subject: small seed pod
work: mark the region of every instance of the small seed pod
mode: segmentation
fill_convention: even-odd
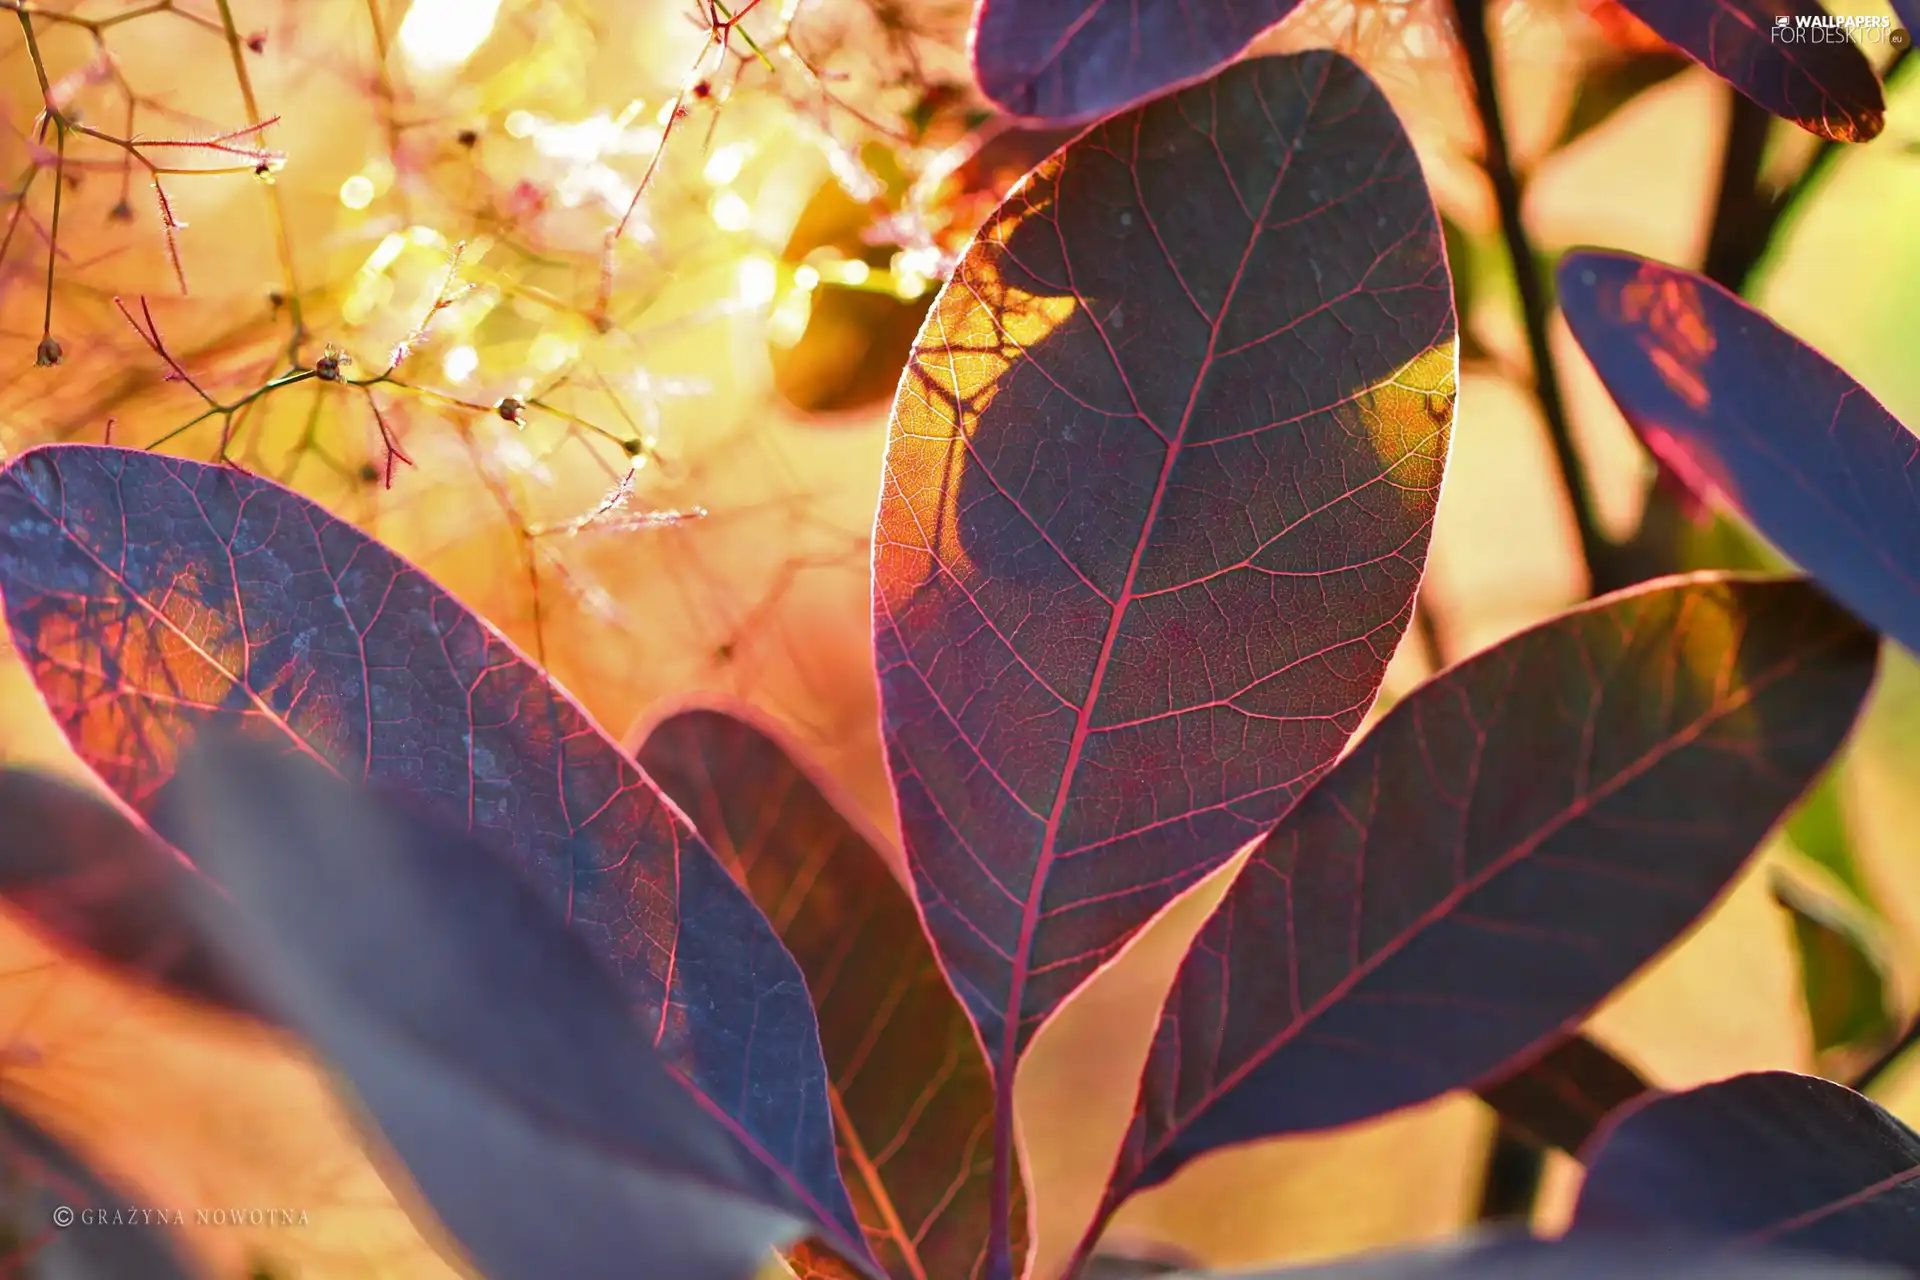
[[[131,222],[135,217],[132,205],[128,201],[123,199],[116,203],[108,212],[107,216],[110,220],[120,222]]]
[[[343,360],[339,354],[329,351],[324,354],[316,361],[313,372],[322,381],[337,382],[342,377],[341,368]]]
[[[477,130],[469,128],[460,130],[455,137],[458,144],[464,148],[472,148],[477,144],[479,137]]]
[[[496,403],[495,410],[500,418],[517,426],[524,425],[525,405],[519,398],[508,396]]]
[[[56,366],[62,363],[64,356],[63,349],[58,340],[49,334],[40,340],[36,352],[36,365],[40,367]]]
[[[644,451],[645,445],[638,439],[621,440],[621,448],[628,457],[637,457]]]

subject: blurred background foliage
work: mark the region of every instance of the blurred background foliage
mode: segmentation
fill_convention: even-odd
[[[418,562],[542,662],[616,735],[663,698],[711,689],[742,696],[785,724],[885,832],[894,825],[879,748],[868,627],[867,546],[891,390],[942,271],[1009,182],[1063,139],[992,120],[968,85],[962,0],[761,0],[735,14],[711,0],[7,0],[0,4],[0,173],[11,177],[0,266],[0,448],[101,439],[232,461],[295,486]],[[448,1274],[402,1209],[411,1193],[362,1155],[324,1078],[296,1046],[91,973],[0,917],[0,1094],[162,1208],[305,1209],[306,1225],[188,1229],[189,1244],[224,1274],[327,1277]],[[1846,1076],[1887,1048],[1920,999],[1920,672],[1891,650],[1868,716],[1842,762],[1705,923],[1595,1015],[1589,1032],[1663,1086],[1774,1066]],[[1383,706],[1433,670],[1583,598],[1589,586],[1531,389],[1525,336],[1447,15],[1434,0],[1314,0],[1259,48],[1341,47],[1379,79],[1414,134],[1444,213],[1463,316],[1463,401],[1418,628],[1396,659]],[[1498,68],[1528,220],[1543,258],[1587,242],[1697,265],[1705,249],[1732,96],[1603,0],[1513,0],[1496,8]],[[1480,1101],[1456,1097],[1349,1130],[1217,1154],[1127,1208],[1115,1230],[1226,1267],[1438,1237],[1476,1213],[1492,1118]],[[1912,423],[1920,420],[1920,75],[1895,79],[1884,136],[1846,151],[1788,218],[1759,267],[1753,297]],[[1019,1085],[1043,1276],[1062,1263],[1110,1165],[1158,1004],[1181,950],[1225,885],[1217,876],[1174,909],[1044,1032]],[[1619,538],[1638,527],[1654,473],[1559,322],[1552,338],[1605,528]],[[8,762],[83,774],[12,655],[0,667],[0,751]],[[1726,523],[1680,530],[1689,565],[1770,564],[1770,553]],[[1892,1067],[1880,1092],[1902,1118],[1920,1124],[1920,1074]],[[1549,1227],[1565,1212],[1575,1167],[1556,1159],[1536,1216]],[[1812,140],[1777,127],[1764,171],[1797,172]]]

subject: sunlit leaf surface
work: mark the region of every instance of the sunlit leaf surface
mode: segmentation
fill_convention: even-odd
[[[973,1029],[940,972],[910,897],[871,840],[792,757],[777,737],[748,718],[745,709],[694,708],[671,714],[648,731],[635,754],[644,771],[685,811],[719,857],[771,919],[805,975],[819,1015],[822,1045],[833,1089],[842,1171],[874,1255],[892,1276],[913,1280],[976,1279],[984,1273],[990,1212],[992,1084]],[[1010,1218],[1014,1259],[1025,1255],[1027,1234],[1025,1191],[1016,1174]],[[793,1260],[801,1276],[835,1274],[835,1260],[811,1254]]]
[[[1358,729],[1411,613],[1432,523],[1453,411],[1455,325],[1438,220],[1411,146],[1382,94],[1351,61],[1322,52],[1239,63],[1216,79],[1099,125],[1041,165],[983,228],[932,310],[896,400],[875,533],[875,635],[887,747],[914,886],[939,955],[983,1037],[1004,1100],[1016,1060],[1045,1018],[1164,905],[1276,820]],[[1003,1126],[995,1145],[1010,1170],[1011,1134]]]
[[[1111,1206],[1219,1146],[1354,1122],[1493,1077],[1554,1039],[1681,934],[1710,905],[1848,734],[1875,671],[1876,638],[1804,580],[1695,576],[1638,587],[1564,614],[1453,667],[1398,704],[1260,844],[1189,953],[1163,1012],[1133,1125],[1110,1189]]]

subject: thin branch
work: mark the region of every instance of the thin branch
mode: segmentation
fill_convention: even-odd
[[[1770,233],[1770,202],[1762,184],[1763,160],[1774,117],[1742,94],[1728,86],[1729,116],[1722,156],[1720,177],[1701,274],[1737,292],[1763,252]]]
[[[1494,192],[1502,232],[1520,299],[1533,370],[1534,390],[1573,517],[1583,561],[1595,586],[1600,585],[1611,545],[1599,526],[1593,493],[1584,462],[1573,439],[1550,339],[1551,308],[1532,242],[1524,224],[1521,186],[1513,165],[1498,90],[1486,19],[1485,0],[1452,0],[1456,26],[1470,76],[1485,143],[1483,166]]]
[[[166,346],[144,296],[139,299],[145,329],[137,322],[120,297],[116,295],[111,301],[146,345],[172,369],[172,380],[181,382],[193,389],[210,408],[219,410],[223,407],[202,387],[196,382]]]
[[[65,182],[65,165],[67,130],[63,122],[56,119],[54,124],[58,157],[54,175],[54,189],[50,222],[43,322],[42,351],[47,350],[52,340],[52,320],[56,264],[58,257],[57,243]]]
[[[301,352],[308,336],[303,316],[300,287],[284,202],[278,185],[269,181],[268,190],[276,236],[276,242],[285,281],[285,296],[293,331],[288,356],[295,365],[302,364]],[[260,113],[245,60],[245,43],[234,20],[230,0],[217,0],[221,26],[229,47],[231,59],[250,123],[263,128],[265,123]]]

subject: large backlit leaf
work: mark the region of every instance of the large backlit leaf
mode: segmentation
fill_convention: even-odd
[[[490,1280],[627,1276],[637,1269],[674,1280],[751,1280],[771,1248],[792,1243],[806,1228],[782,1197],[763,1195],[764,1176],[666,1068],[617,979],[601,965],[555,909],[473,836],[427,821],[405,804],[349,786],[313,758],[267,738],[277,755],[213,732],[196,743],[162,805],[163,817],[240,906],[203,923],[257,1000],[301,1030],[338,1069],[442,1221]]]
[[[1842,369],[1717,285],[1693,273],[1623,253],[1581,251],[1569,254],[1560,267],[1561,301],[1570,327],[1621,411],[1642,438],[1702,492],[1717,495],[1856,613],[1915,652],[1920,648],[1920,441]]]
[[[1695,1244],[1638,1241],[1631,1238],[1585,1238],[1573,1241],[1551,1241],[1491,1235],[1431,1246],[1372,1254],[1345,1261],[1259,1273],[1215,1276],[1210,1280],[1621,1280],[1627,1276],[1637,1280],[1890,1280],[1905,1273],[1895,1269],[1778,1251],[1732,1254]],[[1209,1280],[1197,1274],[1173,1276],[1167,1280]]]
[[[142,1206],[105,1181],[63,1145],[13,1109],[0,1102],[0,1275],[60,1280],[193,1280],[198,1275],[166,1231],[180,1211]]]
[[[1411,145],[1380,91],[1346,58],[1318,52],[1239,63],[1214,80],[1101,124],[1040,165],[982,229],[932,310],[895,402],[874,539],[875,633],[887,748],[913,882],[938,953],[983,1037],[1007,1126],[1014,1063],[1044,1020],[1165,905],[1274,822],[1358,729],[1408,621],[1424,562],[1453,413],[1455,325],[1438,221]],[[1009,1129],[1000,1130],[995,1149],[1011,1168]]]
[[[614,970],[669,1063],[718,1111],[786,1193],[857,1255],[862,1247],[835,1158],[824,1068],[802,976],[767,922],[674,809],[585,713],[493,629],[394,553],[295,493],[235,470],[113,448],[60,444],[23,453],[0,476],[0,585],[14,642],[79,756],[143,816],[151,817],[183,747],[206,725],[250,725],[327,761],[348,778],[397,787],[426,804],[430,818],[478,833],[536,886]]]
[[[107,802],[64,780],[26,770],[0,769],[0,901],[54,945],[174,995],[259,1019],[261,1014],[207,944],[195,922],[207,912],[218,910],[218,893],[179,853],[133,822]],[[190,895],[208,898],[190,917],[179,906]]]
[[[1155,1033],[1135,1119],[1113,1178],[1110,1204],[1167,1178],[1193,1158],[1228,1144],[1358,1121],[1493,1077],[1554,1039],[1681,934],[1711,903],[1846,737],[1874,675],[1877,639],[1805,580],[1697,576],[1662,581],[1590,603],[1511,638],[1438,676],[1395,706],[1258,847],[1185,959]]]
[[[1571,1231],[1688,1233],[1898,1265],[1910,1272],[1920,1268],[1920,1135],[1852,1089],[1815,1077],[1777,1071],[1747,1074],[1682,1093],[1656,1097],[1624,1112],[1595,1138]]]
[[[1840,33],[1827,30],[1819,40],[1801,20],[1827,19],[1828,13],[1817,0],[1617,0],[1625,8],[1663,38],[1688,54],[1765,110],[1822,137],[1844,142],[1866,142],[1878,134],[1885,123],[1885,102],[1873,65],[1850,39],[1834,39]]]
[[[984,1273],[990,1212],[992,1083],[973,1030],[939,969],[912,902],[873,841],[851,822],[772,734],[749,720],[746,712],[696,708],[669,715],[647,733],[636,754],[644,771],[687,813],[714,851],[771,919],[805,975],[818,1012],[822,1045],[834,1093],[843,1172],[874,1255],[893,1277],[975,1279]],[[1023,1191],[1015,1179],[1013,1256],[1024,1257],[1027,1232]],[[817,1258],[796,1267],[819,1270]]]
[[[1240,53],[1254,38],[1298,8],[1302,0],[978,0],[970,43],[976,79],[987,98],[1014,115],[1060,122],[1091,120],[1163,91],[1202,78]]]

